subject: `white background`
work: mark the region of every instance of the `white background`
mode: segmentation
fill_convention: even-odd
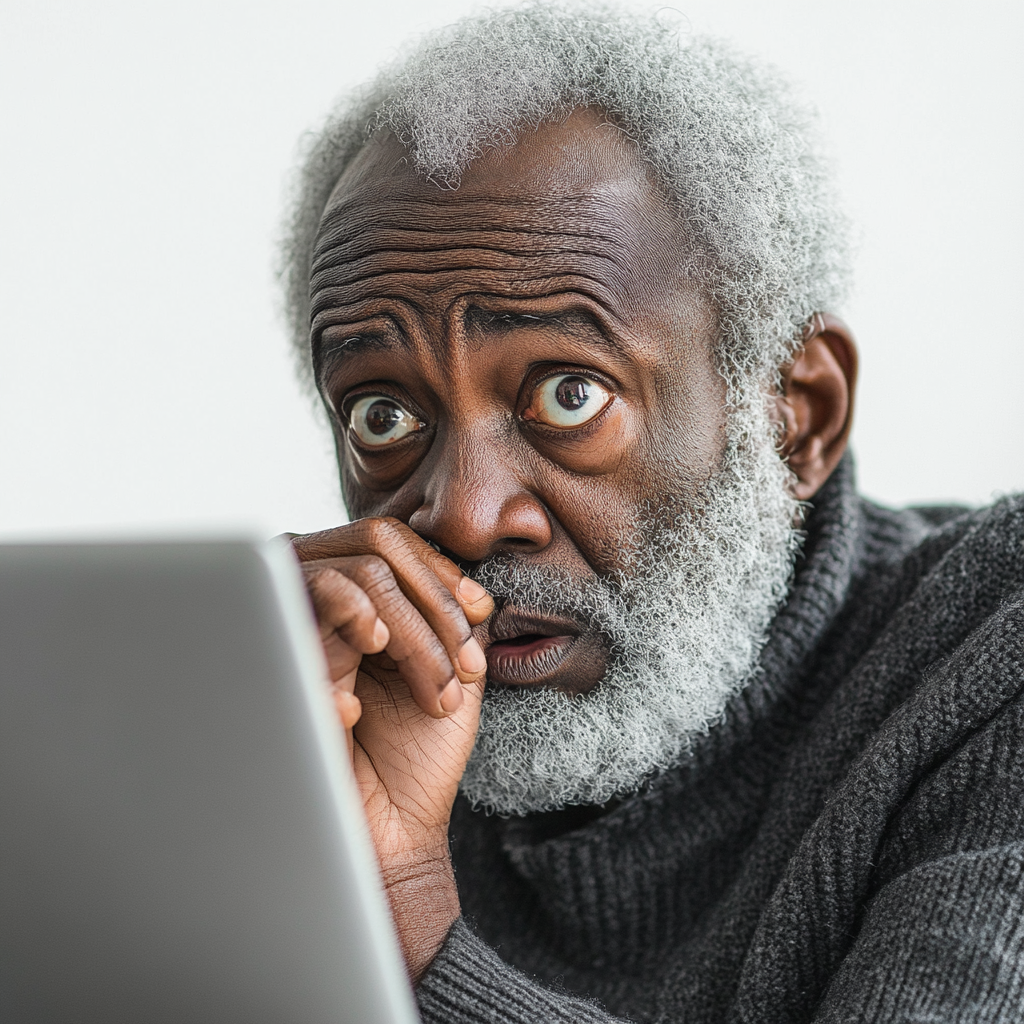
[[[436,0],[377,3],[60,0],[3,0],[0,4],[0,538],[195,530],[306,531],[342,520],[327,434],[294,381],[271,268],[285,185],[300,132],[317,124],[341,89],[363,79],[409,35],[473,9],[470,3]],[[863,490],[889,503],[937,500],[987,501],[995,493],[1024,488],[1024,342],[1018,298],[1024,274],[1024,5],[1017,0],[975,0],[971,5],[919,0],[689,0],[675,3],[695,30],[721,33],[788,69],[822,111],[860,237],[856,298],[845,312],[862,345],[862,383],[854,442]]]

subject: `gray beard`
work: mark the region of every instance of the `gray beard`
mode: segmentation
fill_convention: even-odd
[[[569,616],[604,635],[611,651],[608,670],[594,690],[574,696],[544,688],[488,688],[483,701],[478,736],[459,788],[474,806],[506,815],[552,810],[575,804],[599,804],[637,790],[648,778],[681,762],[696,740],[720,721],[727,705],[753,675],[773,617],[786,595],[800,541],[799,504],[790,492],[791,473],[776,450],[772,426],[763,408],[734,411],[730,421],[730,441],[721,466],[687,510],[660,509],[655,524],[644,527],[625,566],[612,576],[577,579],[529,563],[500,557],[483,562],[473,574],[499,601]]]

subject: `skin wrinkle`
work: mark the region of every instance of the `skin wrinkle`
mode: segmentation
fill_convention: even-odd
[[[581,274],[549,275],[520,274],[517,281],[498,280],[493,282],[486,293],[493,297],[514,300],[532,298],[542,302],[560,293],[575,292],[580,298],[591,301],[612,321],[620,320],[615,314],[615,296],[604,287],[599,279]],[[311,330],[313,362],[319,358],[320,333],[327,326],[351,324],[361,317],[358,311],[360,303],[370,303],[378,305],[388,299],[397,302],[408,300],[417,291],[415,275],[392,275],[409,285],[405,294],[382,294],[384,274],[372,281],[373,290],[360,298],[350,298],[342,289],[328,288],[319,291],[314,302]],[[467,288],[468,293],[480,295],[485,289]],[[429,289],[434,295],[442,289]],[[453,284],[458,285],[457,277]]]
[[[588,142],[554,149],[566,173],[555,173],[555,168],[530,167],[529,184],[517,181],[516,150],[494,155],[489,165],[486,160],[477,165],[490,168],[476,175],[471,188],[465,180],[457,192],[438,195],[436,188],[424,181],[414,197],[393,194],[408,185],[409,169],[403,166],[398,174],[386,174],[387,160],[402,148],[392,135],[375,136],[342,175],[322,216],[315,253],[319,251],[335,219],[351,218],[351,234],[376,229],[381,222],[402,228],[411,223],[425,224],[434,234],[444,222],[476,220],[478,230],[488,230],[493,223],[503,233],[509,230],[507,216],[488,217],[488,211],[513,209],[520,226],[534,233],[549,234],[553,222],[563,229],[566,222],[574,222],[581,230],[569,233],[580,237],[595,236],[598,244],[617,248],[634,240],[678,241],[682,223],[650,179],[649,171],[634,148],[615,133],[603,130],[593,115],[591,120],[603,140],[611,140],[617,159],[599,175],[570,176],[586,165]],[[534,132],[537,137],[550,138],[553,125],[542,126]],[[634,201],[631,218],[624,220],[620,215],[623,205]],[[388,207],[376,216],[369,215],[369,207],[382,203]],[[539,202],[537,196],[549,197]]]
[[[440,245],[428,252],[379,246],[371,255],[316,270],[312,278],[315,298],[325,288],[335,288],[341,290],[366,280],[389,276],[387,270],[376,270],[413,253],[417,256],[417,267],[403,269],[402,275],[420,279],[443,268],[451,274],[481,270],[496,270],[504,272],[528,272],[534,280],[564,276],[578,277],[600,287],[608,280],[604,268],[613,268],[611,283],[621,295],[625,282],[635,276],[641,282],[649,270],[643,262],[634,267],[624,265],[612,255],[598,251],[583,251],[577,246],[567,245],[562,249],[552,249],[523,255],[482,244],[474,247],[444,247]],[[537,274],[538,264],[542,267],[544,257],[551,257],[546,274]],[[564,264],[571,261],[573,265],[571,273],[565,274]],[[372,233],[367,231],[367,244],[372,243]]]
[[[546,124],[568,124],[574,109],[589,107],[596,112],[595,126],[629,150],[642,153],[640,171],[674,219],[688,224],[689,244],[678,256],[707,287],[720,316],[719,363],[731,388],[747,373],[770,374],[791,355],[801,329],[813,311],[834,308],[842,299],[848,274],[844,219],[839,212],[812,116],[775,72],[742,58],[720,42],[697,37],[680,39],[674,29],[654,19],[594,5],[570,11],[538,4],[467,20],[426,38],[361,92],[347,97],[309,148],[298,180],[295,205],[282,252],[289,310],[308,379],[309,269],[317,232],[345,173],[373,164],[379,182],[398,180],[412,170],[455,188],[432,187],[429,201],[438,209],[465,190],[465,168],[508,157],[520,137]],[[559,191],[566,177],[557,167],[540,180],[539,196]],[[403,140],[382,155],[377,146],[393,132]],[[571,154],[583,144],[566,136],[559,151]],[[525,185],[509,195],[528,197]]]
[[[573,256],[585,255],[615,263],[617,252],[628,250],[644,259],[644,253],[636,250],[637,232],[615,230],[614,220],[621,215],[623,202],[628,196],[613,203],[580,203],[580,209],[571,212],[573,218],[593,225],[589,231],[573,231],[571,222],[561,225],[557,231],[551,228],[552,214],[532,225],[522,214],[521,204],[508,204],[510,217],[514,216],[518,222],[514,228],[506,225],[502,228],[482,223],[471,229],[453,229],[449,224],[451,213],[433,230],[420,229],[415,232],[403,227],[390,227],[376,219],[360,224],[354,210],[346,229],[331,245],[318,247],[312,267],[314,276],[333,260],[345,263],[365,252],[374,253],[391,249],[396,252],[414,252],[425,255],[450,249],[489,250],[511,256],[534,257],[567,253]],[[473,204],[459,202],[460,219],[479,218],[482,211]],[[423,217],[420,204],[405,204],[409,207],[402,215],[411,219]],[[652,260],[641,264],[648,270],[660,270]],[[566,220],[567,205],[559,210],[559,219]],[[386,194],[374,197],[375,202],[386,201]],[[562,247],[552,244],[561,238],[566,241]],[[471,239],[493,240],[466,244]],[[344,215],[344,211],[332,211],[332,216]],[[426,237],[414,244],[419,234]]]
[[[616,294],[590,296],[606,308],[631,300],[634,307],[650,297],[637,292],[651,292],[669,276],[674,276],[677,269],[676,260],[671,260],[668,268],[661,266],[657,275],[648,272],[651,259],[646,256],[635,265],[631,266],[622,263],[623,270],[622,279],[617,281]],[[342,314],[337,304],[350,297],[343,290],[340,296],[336,290],[331,289],[326,292],[318,292],[314,297],[314,323],[315,355],[314,360],[319,366],[320,334],[327,323]],[[648,208],[642,208],[643,217],[637,218],[621,218],[621,207],[616,207],[616,224],[632,223],[638,218],[642,223],[631,233],[633,238],[628,240],[635,241],[638,234],[650,245],[650,222],[659,220],[668,222],[673,231],[679,227],[674,216],[664,216],[660,218],[651,214]],[[568,282],[558,281],[558,285],[571,284],[577,290],[581,290],[581,277],[585,278],[587,285],[594,286],[591,291],[598,291],[604,283],[602,272],[607,269],[607,261],[591,275],[580,275],[580,263],[578,250],[574,252],[568,245],[566,256],[573,259],[573,278]],[[577,239],[588,234],[597,235],[598,240],[624,236],[628,237],[629,233],[622,231],[595,232],[589,221],[586,225],[586,230],[571,232],[572,239]],[[363,215],[355,227],[360,227],[364,221],[379,223],[389,218],[380,216],[381,203],[373,203],[367,210],[365,201]],[[460,204],[454,214],[449,209],[450,201],[445,204],[441,213],[441,219],[449,219],[468,216],[476,210],[477,203],[465,208]],[[532,273],[526,281],[518,280],[518,288],[503,287],[495,289],[494,282],[490,282],[491,289],[510,293],[525,291],[532,291],[536,279]],[[633,152],[621,153],[622,144],[620,140],[619,155],[631,170],[636,170],[641,166]],[[463,288],[473,288],[477,282],[464,280],[466,274],[461,270],[448,272],[457,278],[456,284],[461,283]],[[387,284],[391,284],[395,280],[396,287],[390,290],[399,292],[402,299],[409,298],[411,292],[406,292],[397,287],[398,282],[407,281],[407,276],[401,275],[396,279],[388,280]],[[434,200],[425,204],[425,216],[429,219],[438,201]],[[641,190],[633,181],[625,189],[625,193],[635,195]],[[501,180],[505,182],[517,180],[515,174],[508,174],[507,171],[501,175]],[[551,274],[545,274],[541,281],[550,287],[553,282]],[[434,295],[442,291],[446,282],[442,281],[431,291]],[[380,290],[385,283],[378,279],[372,283],[378,289],[377,296],[380,297]],[[341,214],[334,210],[329,210],[326,216],[328,221]],[[402,215],[409,216],[408,204],[400,204]],[[645,252],[646,248],[633,244],[632,251]],[[330,303],[335,304],[332,312],[327,314],[324,308]],[[356,204],[346,199],[344,206],[354,208]],[[485,178],[482,188],[493,184]],[[378,144],[377,150],[388,149],[384,144]],[[676,326],[686,318],[681,316],[676,319]],[[341,190],[342,182],[335,191],[336,198]],[[362,161],[358,161],[353,166],[358,170]],[[641,174],[646,186],[646,170]],[[637,282],[643,282],[642,288],[637,288]],[[621,328],[616,332],[613,327],[612,334],[621,333]],[[652,199],[645,197],[644,201],[649,204]],[[663,222],[661,234],[665,234],[665,226]],[[460,203],[463,196],[456,196]],[[670,390],[664,384],[662,390]],[[704,319],[705,324],[709,319],[706,315]],[[360,196],[364,201],[367,196]],[[655,203],[661,200],[654,198]],[[388,204],[383,203],[385,210]],[[449,193],[448,200],[453,197]],[[615,318],[621,322],[621,317]],[[610,312],[614,313],[614,307]]]
[[[415,239],[420,236],[430,236],[445,239],[472,232],[464,228],[452,228],[446,232],[430,221],[435,218],[442,226],[450,220],[450,205],[439,206],[427,197],[417,197],[416,203],[394,200],[395,215],[384,220],[363,218],[363,226],[354,231],[353,224],[360,225],[361,202],[347,198],[325,211],[314,254],[312,268],[329,253],[349,245],[357,246],[369,229],[378,231],[382,236]],[[567,220],[566,211],[571,211],[576,216],[587,216],[587,209],[573,209],[585,204],[601,206],[613,214],[617,204],[613,201],[602,204],[600,197],[567,196],[564,203],[534,202],[525,199],[507,200],[496,198],[480,203],[474,203],[460,196],[462,207],[468,215],[480,220],[476,230],[499,235],[514,235],[519,232],[500,219],[488,220],[488,212],[495,208],[514,210],[519,221],[531,234],[541,238],[562,236],[572,239],[596,238],[600,242],[607,244],[616,242],[616,235],[603,237],[594,229],[574,233],[567,222],[559,231],[550,227],[552,221]],[[385,192],[365,190],[364,198],[383,199]],[[421,225],[406,218],[417,217],[425,222]],[[538,214],[531,219],[530,212],[536,210]],[[428,215],[433,208],[433,219]]]
[[[520,214],[520,204],[509,204],[510,214],[521,222],[515,228],[482,223],[472,230],[450,228],[446,219],[434,230],[421,229],[412,230],[404,226],[389,226],[376,220],[356,228],[350,223],[329,246],[319,246],[311,269],[318,271],[329,258],[344,261],[357,257],[362,252],[390,248],[397,252],[427,253],[455,248],[471,249],[489,248],[512,255],[533,256],[546,254],[545,245],[564,237],[573,252],[581,252],[581,242],[593,240],[595,245],[590,254],[614,260],[614,254],[607,247],[621,244],[621,236],[602,237],[596,229],[601,226],[600,220],[590,232],[573,232],[569,223],[556,230],[552,230],[550,216],[535,224],[528,224]],[[475,237],[504,239],[504,244],[457,244]],[[478,217],[482,211],[474,209],[472,204],[465,204],[462,208],[464,218]],[[413,219],[422,215],[419,205],[407,204],[409,208],[404,215]],[[610,205],[604,217],[615,216],[615,207]],[[586,209],[577,214],[581,219],[591,216]],[[513,248],[512,241],[520,241],[521,248]]]
[[[552,329],[568,339],[604,345],[612,356],[624,360],[641,360],[643,353],[638,344],[626,344],[587,310],[569,310],[556,314],[532,316],[536,322],[511,325],[503,324],[493,309],[469,305],[464,315],[464,326],[468,344],[473,345],[469,339],[479,336],[481,344],[504,340],[512,330],[532,330]],[[359,331],[355,336],[340,337],[336,343],[331,335],[349,335],[345,328],[325,327],[320,336],[318,380],[324,380],[341,365],[344,358],[365,351],[409,350],[410,346],[405,333],[401,331],[390,337],[375,337]],[[534,311],[542,307],[543,299],[530,306]]]

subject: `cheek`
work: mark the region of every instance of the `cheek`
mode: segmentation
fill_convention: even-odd
[[[645,440],[649,456],[640,470],[649,493],[684,499],[694,496],[699,489],[720,466],[726,445],[725,383],[713,367],[708,366],[668,375],[659,382],[657,408],[646,421]]]
[[[652,504],[673,507],[684,501],[694,499],[702,487],[721,466],[726,442],[724,418],[720,423],[681,424],[650,439],[649,455],[637,468],[638,486],[650,497]]]
[[[642,529],[650,494],[640,470],[643,459],[638,457],[640,450],[636,447],[618,458],[615,472],[583,476],[570,473],[549,463],[538,468],[534,480],[535,492],[557,524],[556,533],[563,533],[569,549],[578,553],[569,561],[581,559],[594,571],[603,575],[623,568],[637,545],[642,543]],[[562,559],[556,549],[550,553],[557,561]]]
[[[562,501],[552,501],[551,510],[569,535],[569,540],[592,570],[603,576],[625,568],[632,554],[644,540],[641,530],[645,503],[637,500],[631,488],[616,486],[616,482],[607,478],[582,482],[568,493]]]
[[[631,455],[643,442],[643,433],[636,412],[619,399],[615,399],[592,427],[560,434],[554,431],[538,431],[529,438],[529,443],[542,458],[571,474],[585,476],[610,476],[627,470]]]
[[[720,466],[725,446],[725,415],[717,396],[709,396],[709,400],[683,410],[668,404],[652,414],[636,437],[616,448],[616,461],[606,474],[564,480],[562,489],[554,481],[546,488],[552,508],[592,567],[602,573],[622,568],[646,542],[646,530],[653,519],[664,525],[696,500],[703,486]]]

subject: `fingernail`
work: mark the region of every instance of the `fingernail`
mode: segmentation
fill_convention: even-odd
[[[463,702],[463,698],[462,687],[457,678],[453,677],[442,692],[440,698],[440,706],[447,714],[451,714],[460,708]]]
[[[489,596],[486,590],[477,582],[467,577],[463,577],[458,584],[457,591],[459,598],[465,603],[471,605],[479,603],[484,599]]]
[[[386,624],[379,617],[376,621],[373,634],[373,641],[378,649],[383,649],[388,643],[390,636],[389,630]]]
[[[474,675],[484,671],[487,665],[486,657],[476,638],[471,638],[461,649],[458,654],[459,665],[465,673]]]

